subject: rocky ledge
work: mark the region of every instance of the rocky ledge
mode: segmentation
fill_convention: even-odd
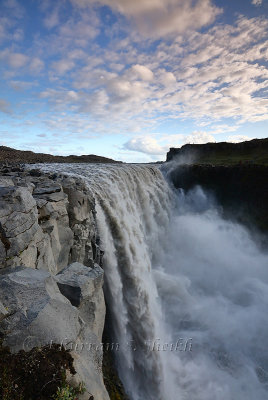
[[[13,353],[22,349],[28,351],[35,347],[40,347],[57,343],[69,350],[74,360],[75,375],[71,378],[77,384],[83,381],[87,391],[79,398],[84,399],[109,400],[103,381],[102,370],[102,338],[105,316],[105,305],[103,291],[102,251],[99,246],[95,217],[95,202],[82,180],[55,174],[43,174],[37,170],[27,170],[19,166],[8,167],[4,166],[0,171],[0,332],[3,343],[8,346]]]

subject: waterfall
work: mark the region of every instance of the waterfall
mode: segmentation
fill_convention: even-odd
[[[164,377],[162,354],[156,351],[150,351],[146,346],[156,338],[161,330],[160,321],[161,321],[160,308],[156,286],[152,274],[152,262],[156,255],[152,249],[160,245],[168,225],[170,205],[170,192],[161,174],[157,169],[145,167],[133,166],[125,168],[109,168],[109,175],[102,180],[101,187],[96,191],[98,228],[105,249],[104,264],[106,279],[106,297],[112,317],[114,336],[120,347],[117,355],[117,363],[120,376],[133,400],[144,399],[161,399],[165,396],[163,383]]]
[[[119,375],[131,400],[262,400],[267,397],[268,381],[268,354],[267,350],[268,324],[267,314],[268,298],[268,256],[260,250],[247,230],[238,224],[223,219],[215,201],[198,187],[186,194],[182,191],[173,191],[164,178],[159,168],[153,166],[131,165],[77,165],[57,165],[58,171],[83,176],[96,200],[97,223],[102,245],[105,251],[104,260],[106,301],[111,315],[113,339],[119,346],[115,354]]]

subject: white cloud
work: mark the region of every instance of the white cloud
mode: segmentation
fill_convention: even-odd
[[[24,54],[20,53],[16,53],[8,52],[7,55],[7,60],[10,67],[15,68],[20,68],[25,66],[28,61],[28,57]]]
[[[252,4],[258,6],[260,6],[262,4],[262,0],[252,0]]]
[[[73,4],[84,8],[87,4],[94,3],[100,4],[108,6],[129,18],[134,20],[140,32],[147,36],[159,37],[168,35],[172,35],[185,32],[185,31],[198,29],[213,22],[221,10],[212,4],[212,0],[199,0],[197,1],[191,0],[110,0],[71,0]]]
[[[31,61],[29,66],[31,71],[32,72],[37,73],[41,71],[44,67],[44,63],[40,58],[36,57],[34,57]]]
[[[175,85],[176,83],[176,78],[172,72],[168,72],[164,70],[160,70],[158,76],[158,78],[159,82],[165,86]]]
[[[52,63],[52,67],[58,74],[62,75],[74,68],[75,64],[72,60],[67,59],[63,59]]]
[[[154,75],[152,71],[148,68],[146,66],[135,64],[131,69],[131,70],[134,74],[138,78],[145,81],[152,81],[154,77]]]
[[[44,20],[44,24],[48,29],[52,29],[53,28],[59,24],[59,12],[58,8],[55,8],[52,12],[47,15]]]
[[[201,144],[211,142],[215,142],[214,136],[210,133],[202,131],[195,131],[190,134],[184,134],[162,135],[158,135],[158,141],[156,138],[149,135],[148,136],[138,137],[132,139],[125,143],[123,147],[125,150],[129,150],[144,153],[150,155],[160,155],[164,156],[170,147],[179,147],[185,144]]]
[[[83,124],[88,124],[94,132],[108,131],[107,125],[114,132],[128,131],[139,135],[143,132],[153,132],[159,124],[171,120],[172,126],[178,126],[180,121],[195,120],[197,128],[202,133],[178,137],[179,142],[200,142],[213,140],[212,134],[232,132],[245,121],[261,121],[266,119],[268,114],[268,105],[265,96],[265,82],[268,78],[268,74],[265,62],[268,58],[267,41],[267,21],[263,18],[251,18],[241,17],[232,25],[220,24],[201,32],[187,32],[187,35],[178,35],[179,29],[188,29],[178,20],[178,27],[174,28],[172,21],[180,11],[183,18],[184,10],[189,10],[190,14],[207,7],[212,7],[211,1],[148,0],[127,1],[119,0],[99,0],[104,3],[140,24],[144,15],[151,22],[154,15],[158,17],[151,23],[152,31],[165,20],[175,36],[167,40],[153,41],[158,35],[153,35],[151,40],[142,42],[137,34],[130,31],[130,22],[117,15],[118,19],[109,31],[101,22],[91,0],[78,1],[80,6],[91,6],[83,9],[78,8],[70,15],[60,11],[60,22],[52,32],[46,31],[46,37],[36,35],[33,47],[27,48],[18,42],[0,53],[1,59],[11,67],[3,72],[4,79],[21,80],[27,81],[30,77],[21,75],[42,72],[40,101],[48,104],[51,112],[60,115],[59,119],[49,117],[50,127],[56,130],[67,129],[82,131]],[[106,29],[107,43],[94,40],[100,29]],[[167,140],[159,139],[158,146],[152,150],[158,152],[166,147]],[[61,116],[66,110],[73,112],[79,122],[75,124],[75,116],[71,121],[67,115]],[[49,5],[44,11],[46,17],[51,9],[52,1],[48,1]],[[34,104],[34,99],[27,98],[26,104]],[[7,23],[5,30],[9,29],[15,33]]]
[[[218,134],[222,134],[229,132],[234,132],[238,129],[240,125],[235,123],[231,125],[226,124],[216,125],[210,125],[210,130],[213,135]],[[202,126],[202,124],[199,125]],[[207,124],[203,125],[204,126]]]
[[[170,42],[161,41],[155,50],[147,51],[147,46],[143,47],[127,38],[122,41],[112,40],[109,47],[104,49],[95,44],[87,50],[72,45],[71,30],[72,22],[61,26],[69,29],[58,28],[63,41],[64,57],[53,63],[50,77],[54,79],[53,84],[54,90],[50,90],[48,85],[46,92],[47,97],[57,110],[64,111],[67,107],[79,114],[86,113],[90,119],[105,125],[108,120],[118,132],[125,129],[138,132],[169,119],[194,119],[199,126],[206,126],[206,130],[214,134],[235,131],[237,126],[246,121],[261,121],[267,119],[268,105],[265,99],[265,82],[268,78],[268,73],[263,60],[268,59],[268,54],[265,48],[266,41],[267,21],[261,18],[248,19],[244,17],[238,19],[235,25],[222,25],[211,28],[205,33],[194,33],[183,39],[178,38]],[[233,123],[224,123],[227,118],[235,119]],[[67,86],[64,80],[67,75],[71,82]],[[71,89],[76,96],[68,95]]]
[[[63,43],[67,40],[67,41],[71,39],[70,46],[72,49],[74,44],[83,47],[87,45],[89,40],[91,40],[95,38],[99,32],[98,25],[99,21],[93,11],[88,14],[86,13],[80,17],[77,16],[69,19],[64,23],[60,25],[59,32],[60,38]]]
[[[144,136],[146,137],[140,137],[134,138],[125,143],[123,147],[124,149],[129,150],[140,152],[147,154],[154,155],[162,155],[166,152],[167,148],[159,145],[155,138],[148,136]]]
[[[211,142],[215,142],[215,139],[213,135],[209,133],[200,131],[194,131],[193,133],[184,137],[184,143],[195,144],[201,144]]]
[[[5,7],[9,10],[13,17],[18,18],[18,19],[23,18],[24,14],[25,14],[24,9],[20,3],[19,5],[19,2],[15,0],[6,0],[4,3],[4,7]]]
[[[245,135],[232,135],[227,138],[227,142],[230,142],[237,143],[250,140],[254,139],[252,138],[251,138]]]

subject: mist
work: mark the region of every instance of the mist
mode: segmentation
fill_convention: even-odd
[[[192,338],[192,351],[180,351],[166,356],[169,385],[171,392],[169,398],[174,398],[177,385],[178,398],[193,400],[257,399],[262,400],[267,397],[268,379],[268,353],[266,340],[268,336],[268,257],[253,240],[247,229],[240,225],[222,218],[217,204],[198,186],[186,194],[181,190],[175,191],[176,203],[173,209],[169,227],[165,237],[162,253],[152,267],[162,309],[162,316],[165,326],[165,332],[171,335],[172,343],[179,339]]]

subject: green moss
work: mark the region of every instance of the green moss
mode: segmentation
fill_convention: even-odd
[[[117,372],[114,362],[114,353],[109,350],[104,349],[103,358],[103,373],[104,383],[105,385],[110,398],[110,400],[129,400],[129,398],[126,394],[124,388],[120,379]]]

